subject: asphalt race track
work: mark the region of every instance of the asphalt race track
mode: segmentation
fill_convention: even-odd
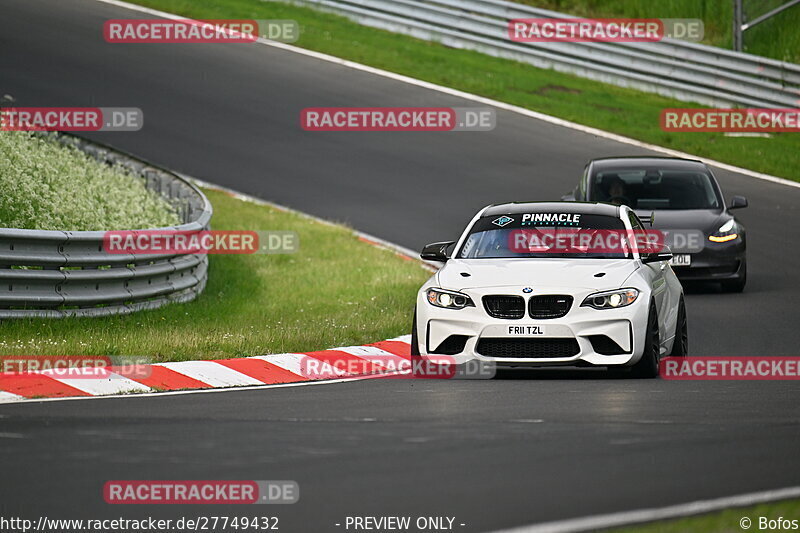
[[[370,380],[344,384],[145,398],[50,402],[0,406],[0,515],[64,517],[277,515],[281,531],[340,531],[347,515],[455,516],[456,531],[482,531],[524,524],[677,503],[800,484],[799,388],[792,382],[690,382],[614,380],[597,373],[561,373],[495,381]],[[94,135],[100,140],[172,169],[352,226],[416,250],[427,242],[454,238],[479,207],[500,201],[557,199],[574,185],[587,159],[607,155],[636,155],[647,151],[500,110],[496,130],[486,133],[308,133],[299,128],[300,109],[315,106],[471,106],[475,103],[263,45],[111,45],[101,39],[104,19],[151,17],[91,0],[5,0],[0,11],[0,95],[11,94],[17,106],[121,106],[142,108],[146,125],[141,132]],[[749,281],[744,294],[719,294],[714,286],[691,287],[687,302],[693,355],[800,355],[797,308],[800,298],[798,238],[800,190],[716,169],[726,196],[747,195],[751,207],[736,213],[748,229]],[[300,482],[301,502],[293,506],[154,508],[107,506],[102,499],[102,483],[112,479],[291,479]]]

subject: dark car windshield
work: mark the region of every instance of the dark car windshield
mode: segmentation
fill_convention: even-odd
[[[515,214],[489,216],[478,219],[470,230],[467,238],[456,256],[462,259],[501,258],[596,258],[619,259],[632,257],[625,236],[625,226],[621,219],[612,216],[568,213],[513,213]],[[589,246],[582,244],[580,238],[589,238]],[[606,241],[613,242],[609,246]]]
[[[598,172],[591,178],[591,200],[626,205],[635,209],[670,209],[675,210],[684,209],[721,209],[722,202],[711,177],[706,173],[693,171],[647,169],[620,169]]]

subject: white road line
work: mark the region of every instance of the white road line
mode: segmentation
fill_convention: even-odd
[[[20,401],[24,401],[25,399],[24,397],[11,393],[3,391],[0,391],[0,403],[8,403]]]
[[[161,363],[156,366],[162,366],[176,372],[192,378],[214,387],[224,387],[258,385],[263,384],[263,382],[220,364],[213,361],[186,361],[184,362]]]
[[[59,371],[53,370],[45,370],[38,373],[59,382],[95,396],[106,395],[125,394],[135,392],[151,392],[153,389],[135,381],[112,372],[88,368],[86,369],[72,369],[71,374],[85,370],[87,371],[87,377],[59,377]],[[101,377],[97,374],[102,372],[105,377]]]
[[[561,533],[576,532],[612,528],[642,523],[690,516],[712,512],[730,508],[753,506],[763,503],[800,497],[800,486],[750,493],[729,497],[698,501],[659,508],[644,509],[584,517],[580,518],[534,524],[500,531],[495,533]]]
[[[766,181],[791,187],[800,188],[800,183],[767,174],[754,171],[714,160],[651,144],[576,123],[495,100],[376,68],[350,61],[326,54],[305,49],[295,46],[259,38],[256,42],[266,45],[379,76],[424,88],[508,111],[546,122],[603,138],[672,156],[697,159],[715,167]],[[116,0],[95,0],[103,3],[173,20],[187,19],[185,17]]]
[[[20,397],[18,401],[10,398],[4,402],[10,404],[72,401],[95,400],[147,398],[153,398],[169,396],[199,394],[222,393],[236,392],[258,390],[276,388],[295,387],[317,385],[340,384],[384,377],[384,376],[366,376],[332,380],[308,381],[288,383],[239,387],[189,390],[161,392],[153,392],[146,394],[136,394],[121,396],[84,396],[49,398],[31,399]],[[1,391],[0,394],[9,394]],[[398,372],[398,374],[403,374],[403,372]]]
[[[216,184],[204,181],[194,177],[175,172],[181,177],[191,182],[197,186],[227,193],[240,200],[268,207],[298,215],[306,219],[328,226],[343,227],[341,225],[319,217],[279,204],[237,191],[233,189]],[[419,262],[422,267],[434,273],[440,266],[433,262],[421,260],[418,253],[406,247],[392,243],[375,236],[356,230],[351,230],[355,236],[371,241],[375,245]]]

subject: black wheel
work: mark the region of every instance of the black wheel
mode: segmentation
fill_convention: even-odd
[[[688,357],[688,324],[684,300],[682,296],[679,305],[674,344],[669,357]]]
[[[410,353],[413,361],[414,357],[420,357],[419,349],[417,329],[417,314],[415,309],[413,316],[413,320],[411,334],[411,342]]]
[[[746,283],[747,275],[747,271],[746,262],[743,262],[739,278],[732,280],[721,281],[723,291],[727,292],[736,293],[740,293],[744,290]]]
[[[651,301],[648,317],[644,350],[641,359],[631,368],[630,377],[637,378],[653,378],[657,377],[659,372],[658,363],[660,353],[659,330],[656,310],[655,306]]]

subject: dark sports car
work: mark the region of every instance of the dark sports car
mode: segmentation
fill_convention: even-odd
[[[671,263],[680,280],[720,281],[725,291],[740,292],[745,288],[747,271],[745,228],[729,211],[749,205],[743,196],[732,196],[730,205],[726,205],[717,181],[709,167],[700,161],[679,158],[653,157],[615,157],[590,160],[586,166],[582,178],[575,189],[561,200],[601,202],[629,205],[641,216],[654,215],[653,228],[664,231],[674,256]]]

